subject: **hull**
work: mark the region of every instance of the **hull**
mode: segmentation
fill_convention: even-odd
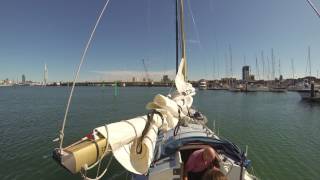
[[[228,88],[226,88],[220,87],[222,88],[218,87],[214,87],[212,88],[208,88],[208,90],[228,90]]]
[[[269,91],[272,92],[279,93],[283,93],[287,92],[287,89],[283,88],[269,88]]]
[[[227,89],[231,92],[241,92],[241,89],[235,88],[234,88]]]
[[[313,95],[312,94],[310,89],[305,89],[303,90],[299,90],[297,91],[299,94],[301,98],[301,99],[310,101],[319,102],[320,102],[320,92],[317,90],[315,91]]]
[[[297,91],[300,96],[302,99],[309,98],[311,95],[311,91],[309,90],[301,90]]]
[[[207,86],[199,86],[199,90],[207,90]]]

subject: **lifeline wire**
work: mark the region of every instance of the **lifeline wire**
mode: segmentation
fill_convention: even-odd
[[[72,86],[72,87],[68,101],[65,113],[62,127],[60,133],[60,151],[62,148],[64,136],[64,133],[65,125],[71,102],[75,86],[75,84],[78,79],[81,68],[82,65],[86,56],[87,51],[90,46],[92,40],[95,33],[97,27],[103,15],[105,10],[108,5],[110,0],[106,0],[106,2],[98,18],[92,31],[89,39],[86,45],[81,58],[80,63],[79,65],[76,73],[74,79]]]

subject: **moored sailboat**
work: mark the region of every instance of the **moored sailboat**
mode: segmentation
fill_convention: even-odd
[[[297,90],[295,91],[299,93],[299,94],[302,99],[302,100],[315,101],[320,102],[320,92],[319,90],[315,88],[315,86],[314,82],[311,82],[310,85],[304,87],[306,88]]]

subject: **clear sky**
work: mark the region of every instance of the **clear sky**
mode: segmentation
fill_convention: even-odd
[[[255,60],[257,55],[261,77],[262,71],[261,51],[264,51],[266,65],[272,47],[277,61],[276,74],[278,74],[278,59],[281,59],[281,72],[286,77],[292,77],[291,58],[294,59],[295,72],[297,76],[306,76],[307,48],[311,46],[312,75],[316,76],[320,66],[320,20],[304,0],[186,0],[185,11],[187,46],[187,55],[189,66],[189,75],[190,79],[220,77],[231,74],[230,60],[226,61],[225,56],[229,57],[228,45],[232,48],[233,64],[232,68],[234,76],[240,77],[241,68],[245,63],[253,66],[252,73],[255,73]],[[50,81],[70,80],[78,63],[85,44],[98,15],[106,0],[2,0],[0,6],[0,79],[21,79],[21,75],[25,74],[28,79],[41,81],[43,76],[44,64],[48,65]],[[124,76],[143,76],[143,67],[141,59],[146,59],[146,63],[151,75],[156,76],[165,73],[173,74],[175,67],[175,41],[174,0],[112,0],[101,22],[81,73],[81,80],[105,80],[120,79]],[[316,6],[320,8],[320,0],[313,0]]]

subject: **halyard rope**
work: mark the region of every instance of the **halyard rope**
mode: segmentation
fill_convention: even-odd
[[[97,20],[89,38],[89,40],[88,40],[82,55],[81,58],[78,68],[76,72],[72,86],[72,87],[68,101],[63,121],[62,127],[60,131],[60,137],[59,135],[60,141],[60,150],[62,150],[64,136],[64,132],[66,121],[68,115],[69,109],[71,102],[75,86],[75,84],[78,79],[81,68],[82,65],[85,59],[87,51],[90,46],[92,40],[94,36],[96,30],[103,15],[108,5],[110,0],[106,0],[106,2]]]

